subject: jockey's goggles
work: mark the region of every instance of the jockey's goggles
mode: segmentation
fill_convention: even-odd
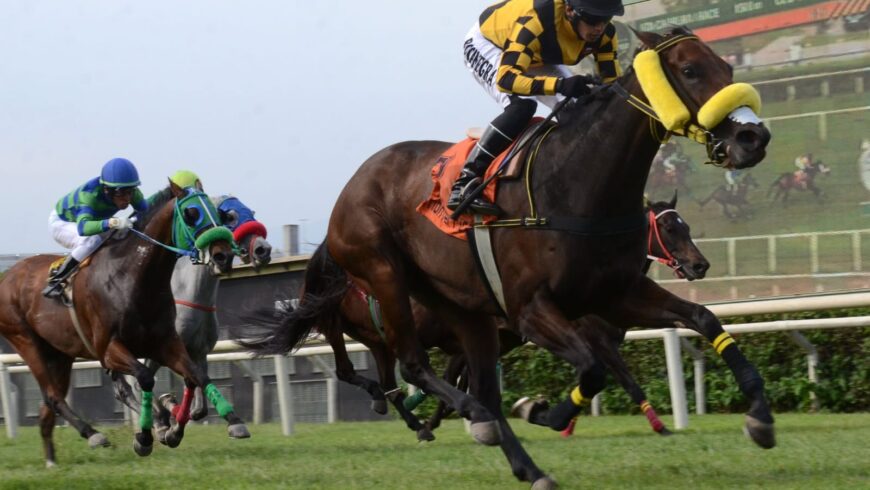
[[[598,16],[587,13],[581,10],[578,14],[581,21],[587,24],[587,25],[594,26],[608,23],[612,20],[612,16]]]
[[[132,196],[135,191],[137,187],[133,186],[129,186],[127,187],[122,187],[110,188],[112,193],[119,196]]]

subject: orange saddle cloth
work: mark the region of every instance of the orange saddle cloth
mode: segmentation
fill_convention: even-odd
[[[431,177],[434,183],[432,192],[428,198],[418,205],[417,211],[428,219],[439,229],[445,233],[463,240],[467,240],[466,231],[474,225],[474,215],[464,214],[455,219],[451,219],[452,212],[446,206],[453,184],[459,175],[469,154],[477,142],[476,139],[467,138],[450,147],[436,160],[431,172]],[[502,161],[510,151],[513,145],[502,153],[488,167],[485,177],[486,179],[495,172]],[[498,179],[494,179],[483,191],[483,197],[495,203],[496,191]],[[488,223],[496,220],[496,216],[485,216],[483,222]]]

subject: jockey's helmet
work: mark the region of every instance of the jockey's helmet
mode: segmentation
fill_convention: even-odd
[[[597,18],[608,19],[616,16],[620,16],[624,14],[624,8],[621,0],[566,0],[566,3],[582,17],[587,16]]]
[[[115,158],[105,163],[102,169],[99,183],[109,188],[119,188],[136,187],[141,185],[137,170],[131,161],[123,158]]]
[[[197,174],[189,170],[179,170],[169,177],[170,181],[183,189],[190,188],[195,188],[200,191],[203,190],[201,181]]]

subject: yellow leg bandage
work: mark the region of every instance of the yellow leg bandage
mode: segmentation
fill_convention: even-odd
[[[733,338],[727,332],[723,332],[713,340],[712,345],[717,352],[717,353],[721,355],[725,348],[735,342]]]
[[[583,396],[580,390],[579,386],[573,389],[570,394],[570,397],[573,403],[577,406],[583,406],[586,401]]]
[[[652,408],[649,402],[645,400],[640,404],[640,407],[643,413],[645,413]]]

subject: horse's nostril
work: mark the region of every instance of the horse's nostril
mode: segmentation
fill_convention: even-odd
[[[263,257],[266,253],[265,247],[261,246],[257,246],[254,251],[254,255],[257,257]]]
[[[697,273],[702,274],[706,272],[709,268],[709,263],[707,262],[701,262],[693,265],[693,270]]]
[[[226,264],[227,259],[227,255],[223,252],[219,252],[212,255],[213,259],[217,264],[221,265]]]

